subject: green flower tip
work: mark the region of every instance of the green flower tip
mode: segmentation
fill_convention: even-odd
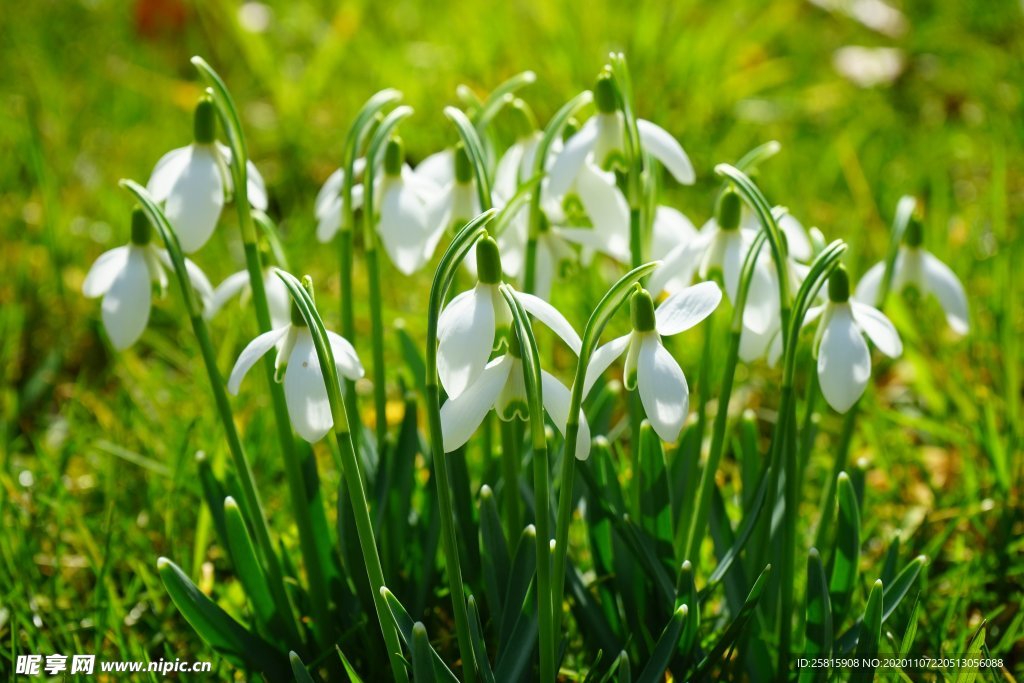
[[[655,314],[653,300],[650,294],[647,290],[640,288],[631,296],[631,316],[633,328],[638,332],[649,332],[655,329]]]
[[[617,108],[617,99],[616,89],[612,74],[609,69],[605,69],[599,75],[596,81],[594,89],[594,101],[598,112],[606,114],[615,112]]]
[[[491,236],[481,238],[476,246],[476,256],[478,275],[478,280],[484,284],[497,284],[501,282],[502,276],[502,271],[500,255],[497,243]]]
[[[163,569],[172,565],[172,562],[167,558],[162,556],[157,559],[157,566],[158,570],[163,570]]]
[[[225,510],[230,510],[228,509],[237,510],[238,508],[238,504],[232,496],[227,496],[224,501],[224,506]]]
[[[403,140],[398,136],[393,136],[388,142],[386,147],[384,161],[384,169],[386,174],[390,176],[400,176],[405,157]]]
[[[923,225],[920,217],[915,213],[909,220],[904,235],[904,243],[910,247],[920,247],[923,242]]]
[[[152,235],[152,226],[145,212],[140,206],[136,206],[132,211],[131,226],[131,242],[136,245],[141,246],[145,246],[150,243]]]
[[[510,101],[509,111],[512,118],[511,123],[515,136],[518,139],[527,137],[534,133],[537,129],[536,119],[528,104],[520,98],[515,98]]]
[[[308,327],[307,323],[294,298],[291,303],[291,322],[293,326],[300,327]],[[312,280],[309,275],[305,275],[301,281],[302,288],[309,294],[310,299],[314,299],[314,292]]]
[[[739,195],[730,187],[721,193],[718,199],[716,207],[716,220],[720,228],[724,230],[730,230],[735,229],[739,226],[741,213],[741,201]]]
[[[213,101],[211,98],[204,96],[197,103],[194,113],[194,142],[201,144],[209,144],[213,142],[215,137],[216,119],[217,112]]]
[[[579,131],[580,127],[579,121],[574,117],[569,117],[565,123],[562,130],[562,136],[563,142],[569,139]]]
[[[829,300],[835,303],[844,303],[848,301],[850,296],[850,286],[848,274],[844,266],[840,265],[836,269],[831,275],[829,279],[828,286]]]
[[[309,294],[310,298],[315,301],[313,282],[311,276],[307,274],[308,275],[304,275],[301,281],[301,285],[305,291]]]
[[[464,184],[471,182],[473,176],[472,171],[472,166],[467,151],[461,142],[456,145],[454,153],[454,167],[456,182]]]
[[[514,330],[508,336],[508,354],[514,358],[521,359],[522,357],[522,351],[518,335]]]

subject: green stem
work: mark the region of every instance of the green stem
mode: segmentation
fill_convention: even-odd
[[[795,541],[799,484],[797,477],[797,456],[794,447],[795,394],[791,385],[783,385],[781,399],[786,413],[780,413],[779,420],[784,426],[782,436],[784,440],[781,451],[785,471],[784,492],[784,515],[782,529],[782,556],[780,564],[781,590],[781,605],[779,631],[779,666],[780,676],[784,674],[790,662],[794,592]]]
[[[369,285],[369,298],[371,317],[371,333],[374,374],[374,399],[377,448],[379,453],[383,453],[387,434],[386,395],[386,380],[384,350],[384,337],[382,313],[382,301],[379,259],[379,251],[376,247],[375,235],[370,237],[365,247],[365,255]]]
[[[509,543],[513,543],[519,536],[523,527],[520,500],[519,484],[521,461],[520,441],[521,429],[521,421],[515,420],[510,422],[501,421],[500,427],[501,435],[504,488],[504,506],[506,534]]]
[[[546,443],[542,445],[535,444],[533,456],[536,536],[540,658],[540,679],[542,683],[553,683],[556,677],[555,662],[555,641],[553,601],[551,582],[549,487],[550,470]],[[564,460],[575,460],[572,453],[565,453]],[[543,416],[531,416],[531,420],[543,420]]]
[[[338,236],[339,262],[340,308],[342,336],[354,345],[356,337],[356,331],[352,291],[353,281],[353,229],[343,227]],[[358,411],[358,405],[354,380],[346,378],[344,382],[344,400],[350,424],[355,425],[361,424]],[[356,429],[352,436],[357,453],[359,448],[360,430]],[[346,208],[346,215],[350,212]]]
[[[844,417],[838,445],[835,451],[835,457],[831,475],[828,479],[820,506],[821,511],[818,521],[818,526],[815,536],[815,548],[825,548],[829,547],[826,543],[833,516],[836,495],[837,477],[846,467],[855,429],[857,418],[860,411],[860,400],[850,408]]]

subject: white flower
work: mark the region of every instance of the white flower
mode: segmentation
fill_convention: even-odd
[[[509,421],[516,417],[526,420],[531,418],[523,373],[522,360],[510,350],[484,367],[478,378],[459,395],[446,401],[440,412],[444,450],[449,453],[467,442],[493,407],[501,419]],[[541,370],[541,392],[544,409],[564,437],[569,415],[571,399],[570,390],[556,378]],[[585,460],[589,455],[591,440],[589,426],[581,409],[575,455],[578,460]],[[521,301],[524,294],[517,294]]]
[[[962,284],[950,268],[920,245],[914,246],[906,243],[901,246],[894,263],[892,278],[892,289],[896,291],[915,289],[922,295],[932,294],[939,302],[945,313],[947,322],[954,331],[962,335],[969,331],[969,324],[967,298]],[[872,267],[864,274],[855,291],[854,300],[876,305],[885,269],[885,264],[881,262]]]
[[[613,361],[625,352],[624,384],[628,390],[638,390],[647,417],[655,431],[662,440],[672,442],[678,438],[688,411],[688,387],[683,371],[662,344],[661,337],[678,334],[698,324],[713,312],[721,300],[721,290],[714,282],[703,282],[671,295],[655,310],[649,293],[642,291],[635,293],[631,302],[634,329],[630,334],[613,340],[596,350],[590,360],[587,370],[584,387],[584,397],[590,391],[597,379]]]
[[[83,283],[83,294],[90,298],[102,297],[102,319],[113,346],[120,350],[126,349],[137,341],[147,325],[152,303],[152,284],[156,283],[162,292],[167,286],[167,275],[163,266],[170,266],[170,258],[166,251],[158,248],[151,242],[151,228],[142,209],[135,209],[132,220],[132,239],[130,243],[103,253],[92,266]],[[207,307],[213,295],[213,289],[205,275],[190,259],[185,260],[187,274],[202,306]]]
[[[817,371],[822,394],[830,405],[840,413],[845,413],[862,395],[870,378],[871,366],[870,352],[864,336],[868,337],[884,355],[894,358],[902,354],[902,341],[889,319],[876,308],[849,298],[849,282],[845,270],[841,268],[834,272],[829,281],[829,302],[809,310],[803,324],[807,325],[820,316],[822,320],[816,335],[814,351],[817,358]]]
[[[814,251],[807,231],[799,220],[792,216],[785,207],[775,206],[772,210],[779,228],[786,241],[789,256],[798,261],[807,262],[813,259]],[[756,214],[744,204],[742,212],[741,226],[742,230],[748,230],[755,234],[763,228]]]
[[[482,212],[471,165],[467,154],[461,146],[453,152],[453,176],[440,186],[440,190],[428,204],[427,235],[424,245],[424,257],[429,260],[445,232],[454,226],[464,224]],[[438,179],[445,180],[445,174],[438,172],[444,157],[436,157],[442,160],[427,166],[425,161],[415,173],[420,182],[429,182],[437,184]],[[472,253],[467,261],[472,268]]]
[[[263,272],[263,280],[272,327],[276,328],[287,324],[289,320],[291,300],[287,288],[279,277],[275,275],[272,268],[265,268]],[[244,300],[251,296],[251,289],[248,271],[243,270],[229,276],[214,289],[210,305],[205,312],[208,319],[213,318],[232,297],[239,296]]]
[[[477,243],[476,257],[478,262],[479,279],[475,287],[456,296],[441,313],[438,322],[438,344],[437,367],[441,383],[450,398],[457,397],[478,379],[487,364],[492,352],[501,348],[506,341],[512,318],[510,310],[499,290],[501,279],[501,267],[497,243],[489,237]],[[556,309],[539,297],[520,292],[518,297],[525,310],[550,328],[578,354],[582,344],[578,334]]]
[[[214,141],[213,136],[216,112],[211,101],[204,99],[197,106],[195,114],[195,141],[190,145],[170,151],[158,161],[147,184],[147,189],[156,201],[165,202],[164,211],[178,237],[182,250],[186,253],[194,253],[206,243],[215,229],[225,202],[225,197],[232,193],[232,179],[228,169],[232,161],[230,148]],[[247,191],[251,206],[264,211],[267,207],[267,197],[264,181],[252,161],[247,163]]]
[[[342,193],[345,169],[338,168],[326,180],[319,191],[315,200],[314,209],[314,214],[317,220],[317,239],[323,243],[329,242],[340,229],[343,216],[343,200]],[[352,189],[353,211],[361,208],[363,201],[363,185],[357,182]],[[355,159],[354,168],[354,175],[359,179],[365,170],[365,158]]]
[[[325,382],[311,334],[305,325],[295,321],[260,335],[250,342],[241,353],[229,377],[227,388],[232,395],[237,395],[241,381],[258,360],[274,347],[278,348],[275,365],[279,377],[283,368],[283,381],[289,417],[295,430],[302,438],[311,443],[318,441],[333,428],[333,420]],[[339,335],[328,330],[327,335],[339,374],[339,378],[358,379],[363,376],[364,370],[352,345]]]
[[[541,132],[535,130],[521,136],[508,148],[499,161],[495,171],[494,193],[507,203],[516,193],[520,184],[532,176],[538,147],[543,136]]]
[[[429,203],[437,194],[438,188],[433,182],[417,176],[404,162],[404,153],[401,141],[394,137],[388,144],[385,152],[384,172],[377,190],[379,195],[377,232],[392,262],[403,274],[410,275],[420,269],[432,256],[436,243],[428,244],[432,237],[430,230],[433,217]]]

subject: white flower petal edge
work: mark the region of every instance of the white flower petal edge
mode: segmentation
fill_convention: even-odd
[[[205,145],[192,145],[190,149],[190,156],[188,162],[175,179],[167,196],[165,212],[176,232],[182,249],[186,253],[193,253],[203,246],[213,233],[219,219],[224,203],[224,181],[217,153],[212,147]]]
[[[160,158],[155,166],[147,183],[147,190],[157,202],[165,201],[176,180],[189,161],[191,145],[172,150]]]
[[[473,434],[495,402],[506,383],[513,363],[510,356],[506,355],[491,362],[485,367],[477,380],[460,395],[445,402],[440,411],[444,451],[450,452],[465,444]]]
[[[131,346],[141,335],[147,324],[150,313],[152,284],[143,247],[129,247],[128,257],[123,267],[111,283],[104,296],[102,303],[102,320],[112,343],[116,349],[123,350]]]
[[[588,163],[579,168],[576,187],[581,202],[596,231],[616,250],[629,253],[628,239],[629,231],[629,208],[625,198],[620,189],[616,186],[614,175],[600,170]]]
[[[233,395],[237,394],[242,380],[249,370],[254,366],[256,362],[280,341],[289,332],[290,326],[286,325],[269,331],[258,336],[247,345],[239,356],[230,374],[227,384],[228,391]]]
[[[656,334],[647,333],[643,337],[638,355],[637,372],[637,386],[643,407],[652,427],[663,441],[673,442],[677,439],[685,421],[688,409],[688,388],[684,374],[678,364],[664,347]]]
[[[439,319],[437,367],[442,386],[452,399],[466,390],[481,374],[491,353],[495,334],[495,320],[494,299],[491,291],[493,285],[478,284],[465,296],[461,295],[452,300]]]
[[[233,274],[224,279],[214,290],[213,295],[208,306],[205,311],[205,317],[208,319],[213,318],[231,298],[239,295],[249,284],[248,271],[241,271]]]
[[[577,133],[570,138],[556,158],[550,169],[547,192],[550,197],[561,197],[570,189],[587,157],[594,148],[598,135],[598,130],[596,118],[590,118]]]
[[[379,213],[378,232],[390,259],[397,269],[405,275],[410,275],[419,269],[425,263],[426,257],[424,251],[427,229],[427,220],[426,207],[412,188],[400,180],[387,180],[385,184]]]
[[[341,377],[353,380],[362,378],[365,373],[364,369],[352,344],[342,336],[328,330],[327,335],[338,372]]]
[[[561,313],[546,301],[537,296],[517,291],[516,295],[525,310],[542,322],[560,337],[578,356],[582,346],[582,341],[578,334]]]
[[[596,349],[591,356],[587,369],[584,382],[583,396],[586,397],[599,377],[605,372],[612,362],[624,353],[629,344],[632,335],[626,335],[615,339]]]
[[[569,389],[557,379],[545,371],[541,371],[541,385],[544,407],[558,431],[565,437],[571,401],[571,394]],[[589,427],[582,409],[579,410],[579,426],[574,454],[577,459],[583,461],[589,457],[591,440]]]
[[[99,256],[90,269],[83,283],[82,289],[85,296],[89,298],[95,298],[103,295],[109,290],[113,282],[126,266],[129,259],[130,251],[130,246],[121,246],[105,252]]]
[[[671,295],[655,310],[657,332],[664,337],[678,334],[698,324],[710,315],[717,308],[722,298],[722,292],[715,282],[703,282]]]
[[[895,328],[889,319],[878,310],[871,306],[854,301],[849,301],[850,307],[854,320],[861,329],[883,354],[893,358],[898,357],[902,352],[902,342]]]
[[[874,306],[878,305],[878,299],[885,268],[884,262],[879,262],[867,270],[862,276],[858,282],[853,297],[856,300],[868,305]]]
[[[311,443],[318,441],[333,427],[333,421],[326,386],[309,329],[304,328],[298,331],[295,345],[289,358],[283,384],[289,417],[295,431],[305,440]]]
[[[952,270],[944,263],[927,251],[921,249],[923,277],[926,285],[929,290],[939,301],[946,314],[947,321],[951,328],[959,334],[963,335],[968,333],[969,329],[968,307],[966,295],[963,286]]]
[[[679,246],[689,244],[697,235],[697,230],[691,221],[679,211],[671,207],[665,206],[657,206],[655,213],[651,246],[651,253],[654,258],[663,258]]]
[[[652,155],[660,161],[679,183],[689,185],[695,183],[695,173],[691,162],[679,142],[669,133],[662,128],[649,121],[638,119],[637,125],[641,143]]]
[[[862,395],[869,380],[871,367],[869,350],[849,306],[839,305],[834,306],[827,320],[818,351],[817,369],[821,391],[827,402],[839,413],[846,413]]]

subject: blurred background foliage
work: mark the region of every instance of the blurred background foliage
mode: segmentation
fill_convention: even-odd
[[[222,434],[205,401],[205,381],[174,290],[155,310],[152,328],[134,349],[115,358],[100,333],[98,305],[80,296],[81,281],[96,255],[127,240],[131,202],[116,183],[122,176],[144,181],[161,153],[190,142],[192,105],[200,91],[188,57],[200,53],[225,77],[242,109],[251,154],[269,183],[272,216],[280,221],[294,270],[315,275],[330,325],[337,328],[335,254],[315,243],[312,204],[319,185],[338,163],[345,131],[357,107],[378,88],[397,86],[417,114],[402,130],[413,161],[457,139],[441,112],[462,82],[481,94],[519,70],[534,69],[539,81],[522,93],[543,121],[594,77],[612,48],[629,55],[641,113],[680,137],[699,173],[695,188],[671,188],[671,201],[699,225],[710,215],[716,184],[711,168],[771,138],[782,142],[783,152],[763,167],[759,180],[768,197],[809,225],[851,242],[849,265],[856,275],[882,256],[896,199],[909,192],[925,203],[926,244],[962,277],[971,298],[973,329],[965,341],[951,337],[933,305],[913,317],[898,303],[891,312],[907,341],[907,357],[883,379],[882,393],[899,411],[870,406],[854,453],[870,466],[866,537],[880,543],[899,527],[934,558],[926,588],[934,644],[956,651],[969,627],[988,617],[990,647],[1019,628],[1022,617],[1020,484],[1022,295],[1020,222],[1024,205],[1022,98],[1024,15],[1019,2],[902,2],[895,17],[869,2],[780,0],[769,2],[457,2],[287,1],[239,4],[223,0],[43,0],[5,4],[0,16],[0,400],[0,640],[0,671],[15,652],[92,652],[111,657],[212,657],[170,605],[154,572],[156,555],[171,555],[207,588],[220,583],[224,604],[242,605],[200,509],[193,457],[197,450],[222,449]],[[296,541],[285,516],[282,471],[273,452],[255,452],[256,470],[273,522],[289,547]],[[231,211],[218,236],[197,259],[215,282],[242,267]],[[427,279],[387,288],[387,314],[420,329]],[[252,330],[247,316],[216,325],[224,369]],[[257,399],[241,417],[257,435],[273,427]],[[749,381],[776,380],[770,369],[754,368]],[[680,350],[688,373],[695,367],[693,351]],[[905,384],[914,386],[914,398],[899,404]],[[886,52],[841,51],[848,47],[887,48]],[[836,416],[826,416],[824,430],[837,429]],[[569,318],[583,323],[583,303]]]

